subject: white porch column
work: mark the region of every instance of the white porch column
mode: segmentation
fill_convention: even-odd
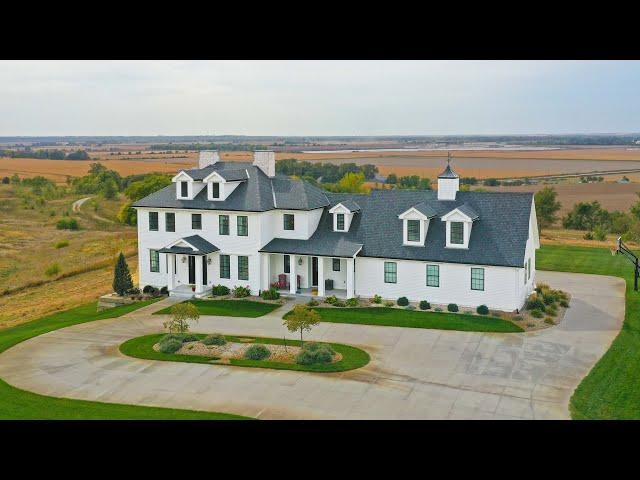
[[[174,266],[175,258],[175,254],[166,254],[166,258],[168,271],[168,290],[170,291],[175,288],[175,271]]]
[[[297,294],[297,277],[296,273],[297,261],[296,255],[291,254],[290,257],[290,294]]]
[[[325,258],[323,257],[318,257],[317,263],[318,267],[317,266],[318,280],[318,296],[322,297],[326,296],[325,295],[324,268]]]
[[[268,290],[270,285],[270,254],[266,253],[261,253],[261,290]]]
[[[346,283],[347,290],[346,295],[347,299],[355,297],[354,272],[354,260],[355,259],[351,258],[346,261],[347,268]]]
[[[199,294],[204,291],[204,286],[202,285],[203,267],[202,256],[195,256],[195,277],[196,275],[195,282],[195,293]]]

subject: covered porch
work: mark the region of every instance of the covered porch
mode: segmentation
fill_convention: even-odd
[[[212,262],[212,256],[218,253],[218,248],[198,235],[182,238],[159,250],[160,254],[166,254],[167,278],[169,296],[186,297],[204,297],[208,292],[209,266]]]
[[[346,299],[355,297],[354,258],[332,257],[309,255],[302,255],[291,253],[261,253],[261,288],[266,289],[275,284],[280,292],[297,295],[325,297],[333,295],[337,297]]]

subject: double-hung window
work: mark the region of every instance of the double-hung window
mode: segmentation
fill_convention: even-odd
[[[184,181],[182,181],[181,183],[180,181],[181,193],[181,197],[186,198],[188,197],[188,182]]]
[[[407,220],[407,242],[420,242],[420,220]]]
[[[295,228],[295,218],[293,214],[284,214],[283,217],[284,226],[284,230],[294,230]]]
[[[439,287],[439,265],[426,265],[426,285],[432,287]]]
[[[283,258],[284,269],[284,273],[290,273],[290,255],[284,255]]]
[[[149,212],[149,230],[152,231],[158,231],[158,212]]]
[[[217,199],[221,198],[220,197],[220,184],[216,182],[212,183],[212,198]]]
[[[477,290],[484,291],[484,268],[471,268],[471,290]]]
[[[219,235],[229,235],[229,216],[227,215],[219,215]]]
[[[159,252],[156,250],[150,250],[150,271],[153,272],[157,273],[160,271],[159,268]]]
[[[241,280],[249,280],[248,257],[249,256],[238,256],[238,279]]]
[[[345,227],[345,218],[344,214],[341,213],[336,215],[336,230],[340,231],[344,231]]]
[[[191,216],[191,228],[194,230],[202,230],[202,214],[200,213],[192,213]]]
[[[220,278],[230,279],[230,256],[228,255],[220,255],[219,259],[220,261]]]
[[[165,215],[165,230],[168,232],[175,232],[175,213],[171,212],[166,212]]]
[[[240,236],[248,236],[248,217],[246,216],[238,216],[237,219],[237,235]]]
[[[397,262],[384,262],[384,283],[397,283]]]
[[[339,260],[341,259],[335,258],[333,259],[332,260],[332,270],[337,272],[341,270],[340,265],[341,261]]]
[[[464,242],[464,226],[463,222],[450,222],[450,244],[458,244],[462,245]]]

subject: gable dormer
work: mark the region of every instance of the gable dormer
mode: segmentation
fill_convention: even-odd
[[[189,174],[184,171],[182,171],[172,178],[172,182],[176,183],[176,198],[182,200],[192,200],[204,187],[204,183],[195,181]]]
[[[202,180],[207,187],[207,198],[211,201],[225,201],[240,184],[248,179],[248,172],[244,169],[240,169],[238,170],[227,170],[213,171]]]
[[[329,212],[333,217],[333,232],[348,232],[353,218],[354,214],[360,211],[359,205],[352,200],[345,200],[331,208]]]
[[[436,217],[436,211],[424,202],[412,206],[397,217],[403,221],[403,245],[410,246],[424,246],[431,218]]]
[[[478,215],[472,208],[465,204],[457,207],[441,217],[441,221],[446,222],[446,248],[458,248],[465,249],[469,248],[469,244],[473,222],[479,219]]]

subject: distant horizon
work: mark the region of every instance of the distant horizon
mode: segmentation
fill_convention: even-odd
[[[406,60],[234,61],[51,61],[4,61],[0,62],[0,137],[102,136],[195,136],[186,132],[211,132],[215,135],[282,137],[460,136],[529,135],[596,135],[605,132],[640,132],[640,95],[636,94],[640,79],[640,61],[440,61]]]

